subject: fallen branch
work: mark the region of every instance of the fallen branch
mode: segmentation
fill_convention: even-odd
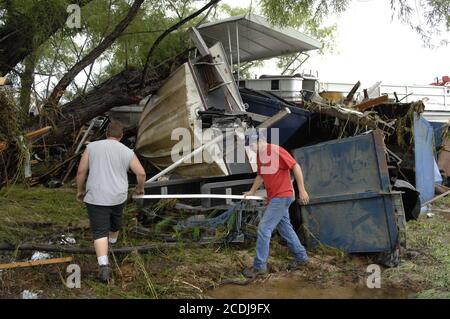
[[[54,174],[65,165],[72,160],[76,158],[82,154],[82,151],[78,152],[79,153],[74,154],[62,162],[58,164],[54,167],[44,174],[38,177],[33,179],[30,184],[30,186],[34,186],[42,182],[45,178],[49,177],[53,174]]]
[[[193,19],[209,8],[221,1],[222,0],[212,0],[203,7],[197,11],[173,25],[169,28],[164,31],[154,42],[152,46],[148,52],[146,57],[146,61],[143,69],[141,82],[141,86],[145,85],[146,80],[151,58],[156,49],[162,40],[172,32],[176,30],[184,24]]]
[[[105,37],[103,41],[70,69],[55,86],[49,98],[45,104],[44,107],[56,106],[63,95],[66,89],[77,75],[85,68],[89,65],[93,63],[95,59],[99,57],[104,51],[112,45],[112,44],[128,26],[132,21],[138,12],[144,0],[136,0],[130,8],[126,16],[118,23],[113,31],[109,35]]]
[[[60,258],[44,259],[31,261],[23,262],[16,262],[4,264],[0,264],[0,269],[8,269],[19,268],[36,266],[52,264],[63,263],[67,263],[72,261],[74,257],[62,257],[64,258]]]
[[[360,112],[354,110],[348,109],[338,106],[326,105],[328,104],[313,101],[305,103],[305,109],[313,113],[317,113],[326,115],[337,118],[344,121],[349,121],[357,125],[366,126],[370,129],[380,129],[387,134],[390,135],[394,133],[393,123],[388,123],[380,119],[374,119]]]
[[[179,282],[184,284],[188,286],[198,290],[202,293],[203,293],[203,290],[200,288],[188,282],[176,279],[174,279],[174,282]]]
[[[95,251],[93,247],[78,247],[64,246],[44,244],[34,244],[28,243],[19,245],[15,245],[7,243],[2,243],[0,246],[0,251],[31,251],[38,250],[36,251],[55,252],[78,254],[95,254]],[[116,254],[130,253],[134,251],[140,252],[144,252],[156,250],[163,248],[175,247],[177,243],[159,243],[155,244],[151,244],[139,246],[112,248],[111,251]]]

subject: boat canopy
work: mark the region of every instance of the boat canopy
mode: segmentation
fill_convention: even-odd
[[[320,42],[302,33],[291,27],[279,27],[271,25],[266,18],[250,13],[242,15],[235,16],[215,22],[203,24],[197,28],[204,39],[207,45],[211,46],[217,42],[221,42],[226,50],[229,54],[230,64],[237,64],[256,60],[273,58],[273,57],[319,49],[322,47]]]

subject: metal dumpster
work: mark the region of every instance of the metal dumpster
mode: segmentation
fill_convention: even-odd
[[[399,239],[399,229],[398,225],[402,226],[400,231],[404,231],[403,226],[404,215],[401,197],[399,206],[399,193],[391,190],[383,138],[381,132],[371,132],[364,135],[332,141],[294,150],[294,156],[303,169],[305,184],[310,196],[310,204],[301,208],[302,223],[305,228],[306,245],[309,249],[319,242],[351,253],[364,252],[392,252],[398,247]]]

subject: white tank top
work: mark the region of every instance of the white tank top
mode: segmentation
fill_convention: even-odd
[[[105,206],[112,206],[122,204],[127,200],[128,188],[128,178],[127,173],[134,155],[133,151],[118,141],[110,139],[107,139],[90,143],[87,147],[89,158],[89,172],[86,187],[86,195],[83,201],[90,204]]]

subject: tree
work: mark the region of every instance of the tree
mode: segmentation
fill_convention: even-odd
[[[53,106],[42,113],[41,118],[21,125],[24,131],[47,122],[54,126],[54,133],[47,139],[56,141],[69,140],[72,133],[94,116],[102,114],[113,107],[136,102],[141,98],[157,89],[161,79],[165,77],[171,69],[186,59],[191,45],[186,32],[188,27],[224,16],[247,12],[258,8],[234,8],[223,5],[216,9],[220,0],[202,1],[180,0],[0,0],[0,71],[2,75],[9,73],[20,93],[18,99],[23,115],[32,101],[39,105]],[[336,26],[323,26],[326,17],[344,12],[352,0],[258,0],[260,12],[276,24],[292,26],[327,43],[331,43]],[[410,25],[427,41],[432,35],[449,29],[449,0],[415,0],[421,8],[424,24],[415,24],[412,17],[415,10],[411,0],[391,0],[392,14]],[[78,29],[66,28],[67,10],[68,3],[76,3],[82,6],[82,27]],[[292,57],[285,57],[280,60],[280,65],[288,65]],[[242,65],[246,68],[252,65]]]
[[[278,25],[295,27],[316,38],[322,40],[323,44],[322,52],[325,50],[331,50],[334,44],[334,34],[336,30],[336,25],[324,26],[323,23],[325,18],[331,15],[338,15],[346,11],[352,2],[351,0],[310,0],[306,1],[290,0],[259,0],[262,10],[262,14],[269,18],[270,21]],[[401,21],[407,24],[418,33],[426,46],[433,47],[433,40],[450,30],[450,0],[390,0],[393,18],[396,16]],[[277,64],[280,69],[285,69],[294,63],[298,56],[295,54],[280,58]],[[444,45],[448,43],[448,39],[442,38],[439,44]],[[415,22],[415,16],[420,16],[423,23]]]
[[[140,65],[144,65],[142,68],[128,64],[128,58],[126,53],[125,62],[121,60],[122,70],[99,85],[95,85],[91,91],[84,93],[59,108],[54,107],[64,91],[77,74],[91,63],[120,35],[129,35],[134,36],[135,32],[126,29],[128,33],[123,34],[125,21],[128,25],[132,19],[131,15],[135,16],[142,0],[136,0],[126,16],[105,39],[82,58],[66,73],[54,88],[45,104],[46,108],[46,120],[55,127],[54,133],[50,140],[62,142],[62,139],[70,139],[71,133],[76,132],[78,128],[92,118],[105,112],[115,106],[136,103],[145,96],[153,92],[158,88],[160,78],[167,76],[171,66],[185,60],[186,56],[177,52],[186,52],[183,48],[187,46],[187,37],[183,32],[182,36],[186,38],[181,41],[176,41],[180,44],[174,52],[175,58],[167,60],[167,58],[161,59],[163,55],[159,54],[158,59],[153,59],[159,44],[169,42],[164,41],[171,33],[191,20],[193,20],[221,0],[212,0],[198,10],[194,10],[187,7],[187,1],[178,1],[185,4],[185,10],[175,18],[168,21],[174,24],[162,30],[156,39],[152,43],[145,55],[140,54],[142,61],[135,61]],[[167,61],[159,65],[154,61]],[[138,75],[140,75],[139,86],[136,82]],[[105,46],[105,41],[109,38],[109,44]],[[155,76],[155,66],[159,72]],[[129,43],[125,42],[126,51]],[[56,112],[47,112],[51,110]]]
[[[352,1],[350,0],[306,0],[302,1],[294,0],[258,0],[262,8],[262,13],[266,16],[273,22],[279,25],[287,25],[296,27],[304,30],[314,36],[320,37],[320,33],[326,31],[320,26],[326,17],[332,14],[339,14],[347,10]],[[408,24],[421,35],[426,44],[430,44],[431,39],[433,35],[441,35],[442,33],[450,30],[450,0],[391,0],[392,17],[396,16],[403,22]],[[414,16],[420,16],[422,23],[415,21]]]
[[[67,9],[68,1],[64,0],[45,1],[41,0],[21,0],[17,1],[9,0],[4,0],[0,3],[1,19],[4,23],[0,28],[0,43],[2,50],[0,50],[0,74],[4,75],[13,70],[15,66],[47,40],[51,36],[64,25],[68,16]],[[84,6],[92,0],[78,0],[70,2]]]

